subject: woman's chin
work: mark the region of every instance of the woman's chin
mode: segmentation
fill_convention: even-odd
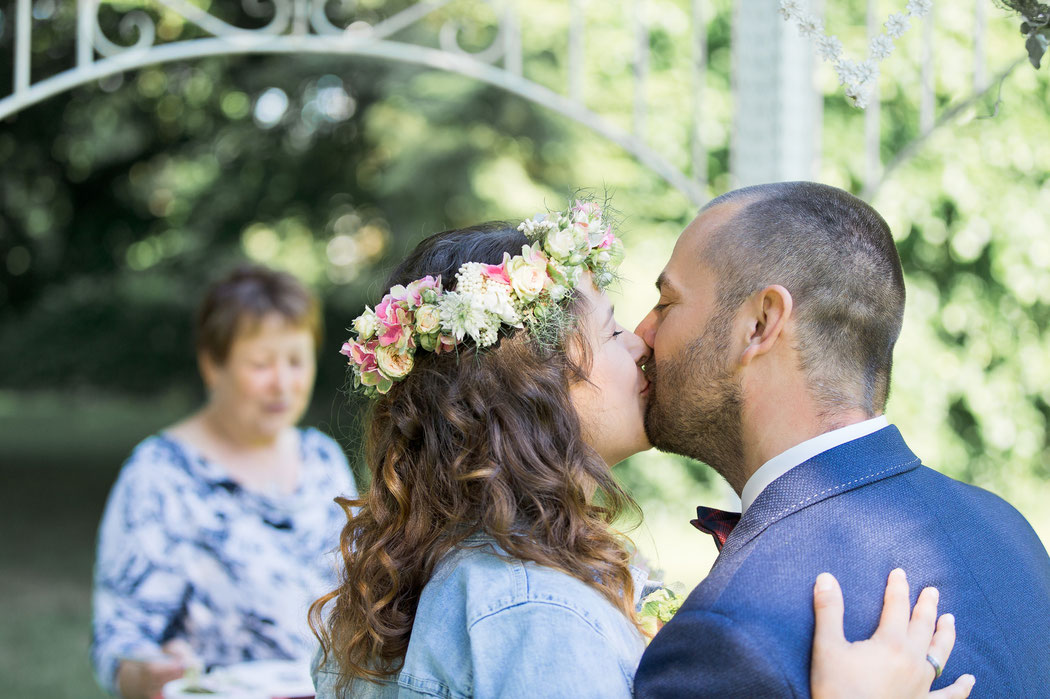
[[[653,447],[646,438],[643,431],[641,438],[629,445],[620,445],[621,447],[617,452],[615,456],[605,459],[611,468],[642,452],[647,451]]]

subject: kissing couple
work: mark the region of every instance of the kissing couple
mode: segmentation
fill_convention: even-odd
[[[600,208],[589,202],[513,226],[490,224],[436,234],[422,241],[394,270],[382,302],[353,321],[353,336],[344,346],[354,387],[372,398],[366,421],[366,460],[373,480],[363,498],[339,501],[349,518],[340,538],[341,584],[311,607],[311,624],[322,643],[313,667],[318,697],[967,697],[977,683],[977,696],[1047,696],[1050,691],[1050,557],[1025,519],[1001,498],[924,467],[885,416],[894,344],[902,326],[905,295],[901,265],[888,225],[873,208],[844,190],[794,181],[735,190],[708,203],[683,232],[657,281],[660,300],[633,333],[617,323],[605,292],[624,250]],[[654,587],[636,567],[617,522],[637,506],[610,473],[616,463],[651,446],[701,460],[725,478],[743,500],[740,515],[699,508],[695,526],[714,535],[721,552],[711,571],[651,642],[638,626],[638,603]],[[961,621],[957,644],[953,615],[937,616],[938,601]]]

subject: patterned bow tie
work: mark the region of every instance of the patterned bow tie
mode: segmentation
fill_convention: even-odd
[[[697,506],[697,519],[691,520],[691,524],[699,530],[711,535],[719,552],[722,550],[727,538],[741,518],[741,513],[729,512],[702,506]]]

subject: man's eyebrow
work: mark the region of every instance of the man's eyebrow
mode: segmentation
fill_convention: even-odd
[[[663,292],[665,288],[672,290],[675,288],[668,278],[666,272],[661,272],[656,281],[655,285],[658,291]]]

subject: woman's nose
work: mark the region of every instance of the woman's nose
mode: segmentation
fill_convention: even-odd
[[[645,364],[651,355],[650,348],[643,339],[633,332],[624,330],[627,340],[627,344],[636,364],[640,366]]]
[[[274,387],[283,393],[290,390],[295,380],[295,373],[292,368],[287,363],[279,362],[274,366],[271,378]]]

